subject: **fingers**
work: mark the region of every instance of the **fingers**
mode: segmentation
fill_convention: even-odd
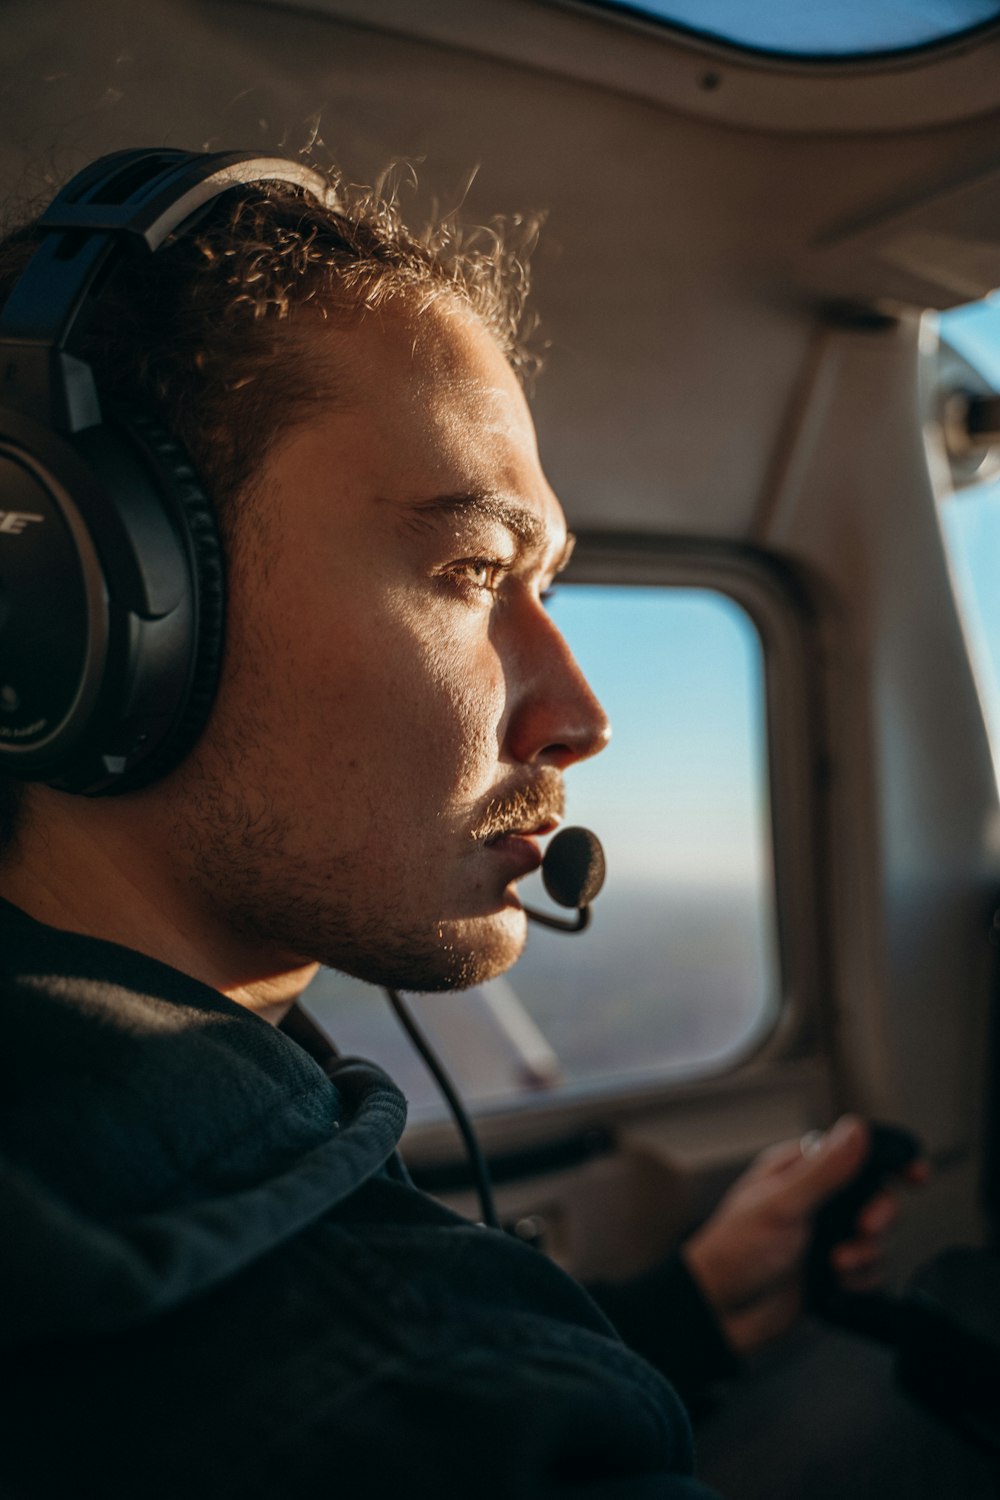
[[[751,1351],[793,1323],[800,1309],[805,1265],[814,1216],[827,1200],[857,1177],[869,1155],[871,1138],[868,1126],[859,1117],[843,1116],[827,1133],[813,1132],[798,1140],[784,1141],[760,1154],[726,1194],[714,1213],[685,1244],[684,1252],[689,1268],[722,1322],[735,1348]],[[847,1239],[831,1249],[829,1263],[840,1289],[849,1293],[866,1293],[882,1287],[884,1239],[900,1212],[898,1193],[882,1188],[863,1204]],[[928,1175],[927,1163],[915,1162],[898,1175],[903,1182],[921,1183]]]
[[[900,1208],[899,1201],[895,1194],[883,1190],[872,1197],[859,1213],[856,1223],[857,1232],[863,1236],[878,1237],[887,1232],[898,1219]]]
[[[859,1209],[852,1234],[860,1238],[877,1238],[886,1234],[898,1220],[901,1208],[897,1187],[901,1183],[911,1186],[922,1186],[928,1179],[931,1171],[929,1163],[922,1157],[910,1163],[895,1176],[894,1182],[897,1186],[881,1188]]]
[[[882,1259],[882,1246],[877,1242],[866,1240],[854,1240],[838,1245],[831,1251],[830,1259],[839,1276],[845,1277],[861,1271],[868,1272],[880,1267]]]
[[[766,1149],[757,1156],[743,1175],[744,1180],[760,1180],[764,1178],[779,1175],[800,1162],[803,1155],[802,1143],[798,1138],[781,1142]]]
[[[830,1251],[830,1262],[842,1291],[852,1294],[863,1294],[880,1290],[885,1284],[884,1268],[885,1236],[899,1217],[900,1205],[897,1194],[884,1190],[871,1199],[858,1216],[856,1236],[837,1245]]]
[[[872,1198],[859,1214],[856,1236],[837,1245],[830,1251],[830,1261],[842,1290],[852,1293],[868,1292],[880,1288],[884,1284],[883,1265],[886,1234],[898,1219],[900,1208],[898,1198],[892,1192],[882,1191]]]
[[[881,1289],[885,1283],[882,1243],[870,1239],[849,1241],[835,1247],[830,1257],[841,1291],[851,1294],[863,1294]]]
[[[785,1210],[789,1215],[807,1216],[816,1211],[827,1198],[851,1181],[864,1164],[869,1148],[869,1134],[866,1124],[857,1116],[845,1115],[815,1144],[810,1143],[804,1155],[801,1150],[798,1163],[788,1168],[782,1190]]]

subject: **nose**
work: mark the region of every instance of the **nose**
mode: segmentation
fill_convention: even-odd
[[[561,770],[604,749],[611,737],[611,726],[606,713],[590,687],[565,640],[543,606],[534,600],[523,603],[530,617],[519,621],[508,662],[508,718],[505,747],[511,758],[523,764],[548,765]]]

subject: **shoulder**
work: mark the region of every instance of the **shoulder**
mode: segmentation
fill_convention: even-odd
[[[126,1333],[21,1351],[16,1400],[4,1414],[16,1452],[39,1411],[65,1411],[69,1425],[61,1451],[73,1454],[77,1474],[103,1475],[102,1494],[125,1496],[138,1464],[148,1496],[313,1495],[338,1482],[363,1482],[372,1496],[413,1491],[417,1475],[434,1476],[434,1492],[442,1497],[588,1494],[593,1500],[707,1495],[690,1484],[691,1442],[685,1412],[665,1381],[621,1344],[584,1292],[534,1251],[459,1220],[404,1185],[370,1182],[341,1214],[336,1211],[208,1294]],[[584,1485],[607,1475],[609,1489]],[[165,1409],[172,1410],[169,1433],[162,1431]],[[38,1462],[37,1432],[27,1448]]]

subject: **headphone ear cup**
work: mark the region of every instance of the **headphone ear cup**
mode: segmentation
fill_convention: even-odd
[[[153,750],[113,784],[101,789],[113,794],[138,788],[166,774],[188,753],[202,732],[211,711],[221,670],[225,632],[225,568],[222,544],[213,507],[183,446],[152,416],[141,410],[115,413],[124,439],[135,444],[152,473],[187,553],[193,584],[194,613],[187,692],[172,724]]]
[[[190,750],[208,719],[222,662],[225,615],[224,560],[214,512],[184,449],[156,420],[143,413],[111,412],[106,420],[67,439],[9,410],[0,410],[0,737],[0,772],[90,796],[134,790],[165,774]]]

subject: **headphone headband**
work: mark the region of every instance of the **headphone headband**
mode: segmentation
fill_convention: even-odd
[[[323,199],[328,183],[318,172],[289,159],[261,156],[246,152],[192,153],[176,151],[134,150],[114,153],[87,167],[64,187],[38,220],[41,228],[97,230],[138,236],[152,252],[196,210],[230,188],[267,180],[280,181],[304,188]]]
[[[99,406],[90,370],[65,356],[72,353],[72,335],[109,259],[118,253],[157,251],[170,236],[189,225],[193,215],[231,188],[266,181],[279,181],[311,191],[322,200],[329,189],[325,179],[299,162],[238,152],[193,153],[174,150],[139,149],[112,153],[84,168],[58,194],[37,222],[43,238],[0,314],[0,401],[65,433],[77,432],[100,421]]]

